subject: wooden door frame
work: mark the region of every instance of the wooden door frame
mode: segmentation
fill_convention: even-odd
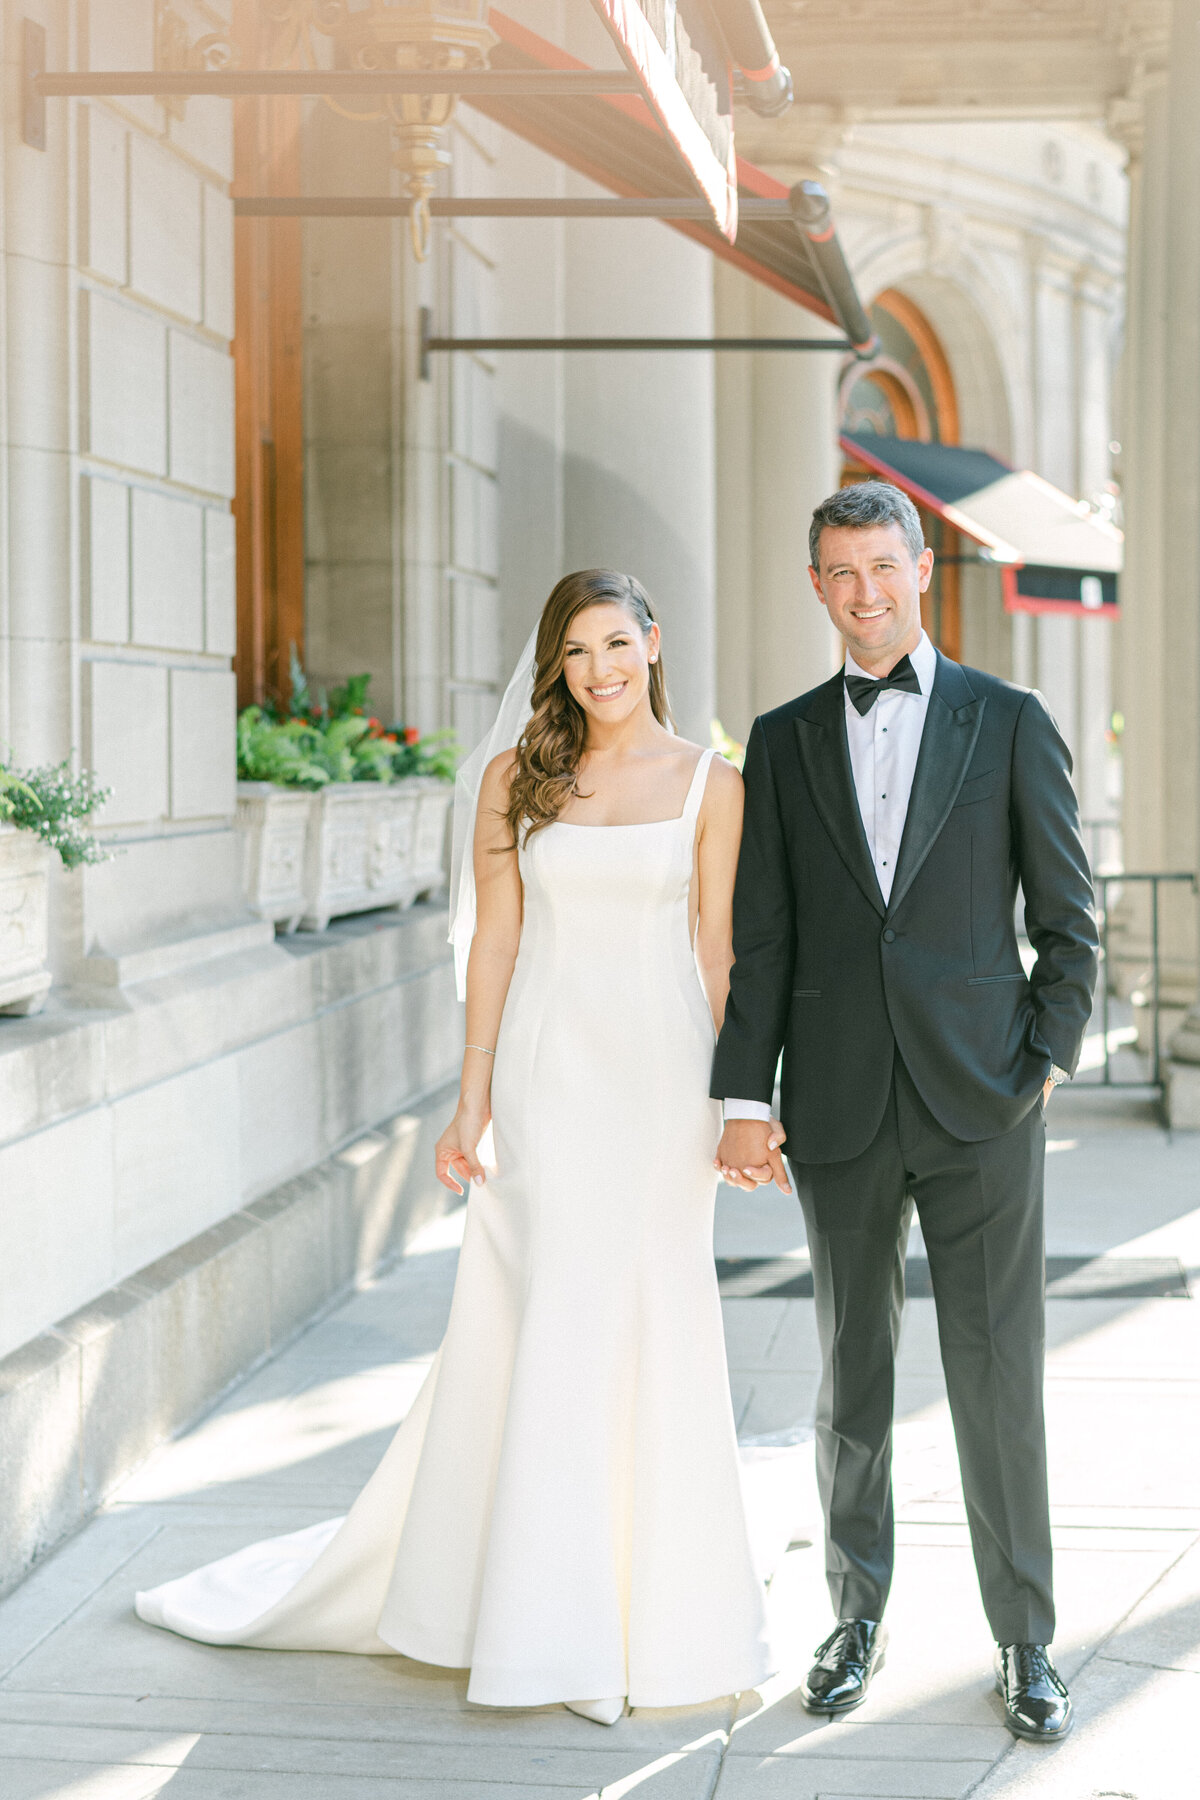
[[[299,218],[238,218],[235,222],[235,368],[237,572],[237,674],[239,706],[273,701],[286,703],[290,695],[289,663],[292,646],[304,658],[304,487],[302,293],[303,224]],[[234,101],[234,194],[293,194],[301,191],[300,100],[252,98]],[[242,68],[271,67],[270,28],[254,0],[234,0],[234,38]]]

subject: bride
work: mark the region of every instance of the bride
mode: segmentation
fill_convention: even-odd
[[[731,959],[731,901],[741,826],[741,779],[730,765],[671,731],[657,625],[642,586],[625,574],[589,569],[556,585],[476,765],[452,938],[466,952],[466,1045],[457,1112],[436,1146],[438,1180],[470,1197],[448,1332],[417,1401],[349,1516],[255,1546],[136,1598],[142,1619],[207,1642],[288,1649],[389,1652],[470,1671],[468,1700],[508,1708],[559,1702],[606,1724],[630,1705],[660,1707],[700,1702],[757,1685],[773,1669],[744,1513],[712,1248],[719,1107],[707,1097],[714,1030],[722,1023]]]

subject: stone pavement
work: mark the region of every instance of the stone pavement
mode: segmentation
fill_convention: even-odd
[[[677,1712],[638,1711],[607,1732],[556,1707],[499,1713],[466,1705],[464,1675],[394,1659],[216,1650],[150,1631],[131,1614],[132,1592],[253,1540],[344,1511],[413,1398],[441,1331],[454,1271],[454,1214],[394,1271],[311,1328],[184,1439],[160,1452],[90,1525],[0,1606],[0,1800],[496,1800],[505,1793],[555,1800],[712,1800],[885,1800],[1183,1800],[1200,1791],[1200,1309],[1186,1298],[1076,1298],[1051,1301],[1048,1397],[1060,1615],[1059,1659],[1075,1693],[1080,1728],[1054,1750],[1015,1743],[1004,1729],[989,1677],[991,1648],[976,1594],[938,1360],[932,1301],[909,1301],[898,1385],[898,1573],[890,1615],[891,1659],[864,1708],[836,1725],[808,1718],[795,1697],[796,1683],[828,1621],[810,1463],[792,1497],[792,1546],[771,1589],[787,1660],[763,1691]],[[1054,1256],[1171,1257],[1200,1272],[1200,1138],[1167,1139],[1144,1109],[1064,1092],[1051,1101],[1049,1249]],[[740,1433],[768,1439],[811,1417],[818,1367],[810,1299],[744,1298],[725,1302]],[[724,1257],[803,1253],[802,1227],[790,1201],[723,1195],[717,1248]]]

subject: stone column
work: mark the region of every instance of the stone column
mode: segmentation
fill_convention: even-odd
[[[647,586],[663,626],[665,667],[679,729],[687,736],[707,743],[715,705],[714,355],[710,352],[579,353],[564,358],[563,572],[605,565],[632,572]],[[713,334],[712,259],[708,251],[657,221],[568,221],[563,312],[571,336],[654,335],[709,338]],[[597,192],[578,177],[570,176],[568,192]]]
[[[1131,869],[1195,869],[1200,851],[1200,605],[1197,592],[1196,549],[1200,536],[1200,247],[1193,225],[1200,206],[1200,0],[1175,0],[1170,41],[1160,72],[1146,78],[1141,95],[1145,130],[1135,164],[1130,262],[1130,307],[1122,429],[1128,541],[1120,645],[1120,703],[1125,715],[1125,820],[1127,863]],[[1163,897],[1164,998],[1194,997],[1197,947],[1195,901],[1182,889]],[[1200,1011],[1194,1007],[1171,1040],[1167,1074],[1170,1115],[1174,1125],[1200,1127]],[[1134,910],[1130,942],[1136,944],[1146,925],[1145,908]]]
[[[837,487],[841,462],[837,441],[837,381],[843,358],[831,352],[725,354],[717,370],[719,626],[718,685],[720,716],[731,734],[743,740],[754,717],[826,679],[840,660],[840,646],[807,576],[808,528],[813,507]],[[716,322],[721,335],[825,336],[823,322],[738,272],[718,265]]]

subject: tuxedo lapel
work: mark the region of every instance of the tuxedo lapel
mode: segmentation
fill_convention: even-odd
[[[873,866],[854,787],[845,722],[844,681],[840,673],[815,692],[805,711],[794,720],[800,760],[815,808],[846,867],[881,918],[886,909]]]
[[[896,874],[887,911],[894,914],[905,897],[943,826],[958,794],[978,738],[985,705],[984,698],[976,698],[963,670],[939,652],[897,864]]]

